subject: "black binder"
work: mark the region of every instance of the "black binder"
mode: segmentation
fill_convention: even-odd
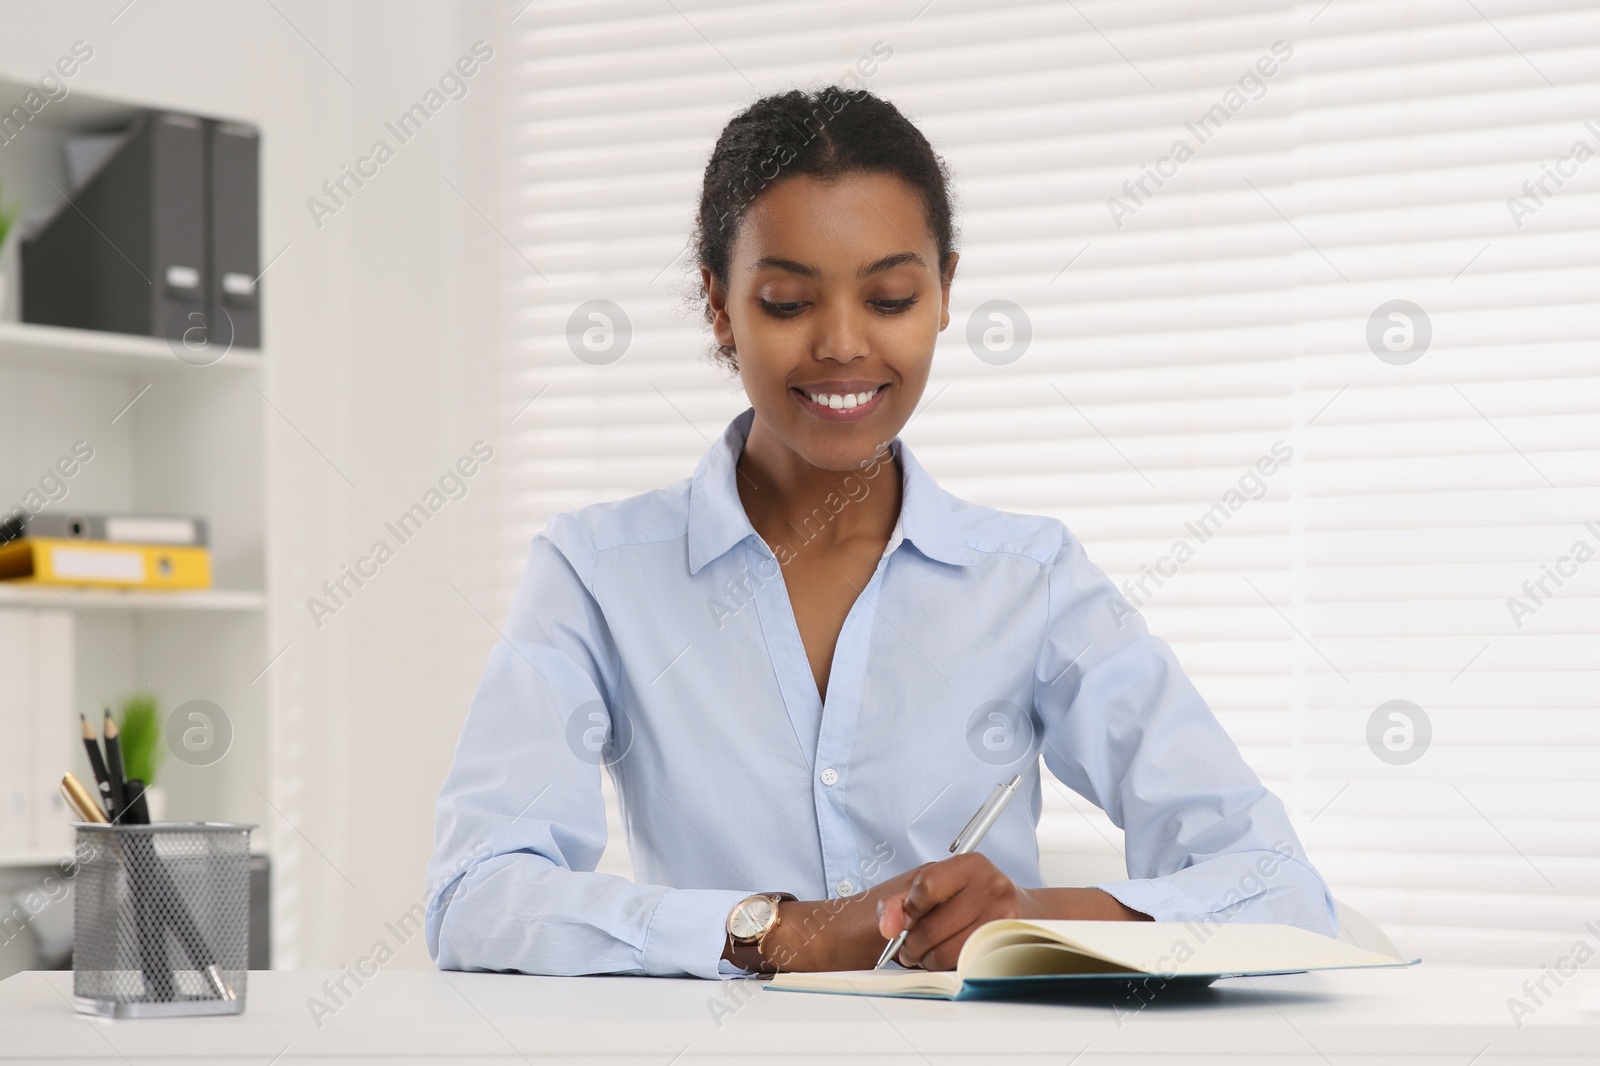
[[[259,136],[253,127],[173,113],[149,111],[138,118],[115,148],[78,190],[60,189],[70,197],[22,243],[22,319],[27,322],[180,339],[199,335],[223,347],[259,347],[261,340],[259,273]]]
[[[78,191],[60,189],[71,197],[22,244],[22,318],[28,322],[167,337],[182,337],[189,312],[205,313],[206,224],[204,215],[205,155],[203,123],[193,116],[151,112],[138,118],[123,140]]]
[[[210,220],[212,255],[210,279],[219,313],[215,320],[224,336],[227,328],[224,319],[232,324],[234,346],[255,348],[260,346],[259,261],[259,134],[253,127],[222,121],[211,129]]]

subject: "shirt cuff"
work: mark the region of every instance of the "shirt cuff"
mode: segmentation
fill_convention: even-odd
[[[726,941],[726,921],[735,904],[751,895],[745,891],[701,889],[673,889],[661,897],[647,930],[643,952],[643,963],[647,974],[664,976],[687,974],[709,979],[719,979],[728,975],[721,971],[722,954]]]
[[[1134,879],[1096,884],[1091,887],[1107,893],[1129,908],[1147,915],[1157,921],[1191,921],[1201,919],[1211,914],[1212,910],[1162,879]]]

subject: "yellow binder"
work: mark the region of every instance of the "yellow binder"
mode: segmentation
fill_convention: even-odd
[[[0,580],[111,588],[172,589],[210,588],[212,581],[209,553],[206,547],[117,543],[90,540],[25,537],[0,546]]]

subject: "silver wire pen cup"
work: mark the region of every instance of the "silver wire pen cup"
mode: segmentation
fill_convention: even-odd
[[[79,1012],[117,1018],[156,1017],[241,1013],[245,1003],[249,930],[249,834],[253,826],[227,823],[171,822],[131,826],[78,823],[73,944],[74,1006]]]

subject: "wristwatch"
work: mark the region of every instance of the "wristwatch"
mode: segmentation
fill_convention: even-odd
[[[732,908],[726,920],[726,928],[730,960],[743,969],[753,972],[773,972],[776,968],[762,956],[762,946],[766,938],[779,923],[780,917],[778,906],[780,902],[798,900],[794,894],[780,892],[755,894],[743,899]]]

